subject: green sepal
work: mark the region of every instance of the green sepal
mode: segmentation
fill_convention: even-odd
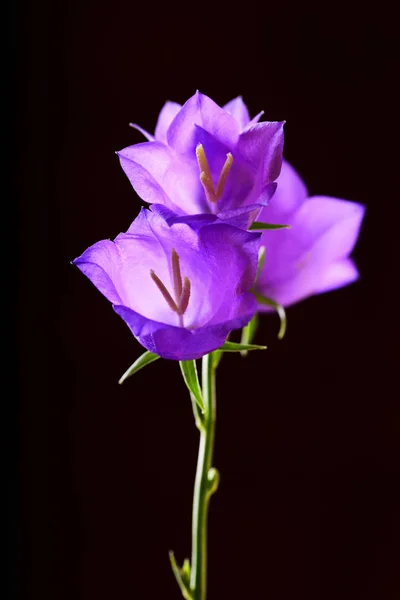
[[[188,559],[185,559],[182,569],[178,567],[173,551],[169,551],[169,556],[172,569],[179,587],[181,591],[182,595],[185,600],[193,600],[193,595],[190,589],[190,564]]]
[[[220,347],[219,351],[224,352],[236,352],[256,350],[264,350],[268,348],[265,346],[251,344],[247,344],[230,342],[226,342]]]
[[[134,362],[122,376],[117,383],[122,384],[125,380],[133,375],[141,369],[155,361],[160,358],[160,356],[149,351],[146,351]]]
[[[256,292],[254,292],[257,301],[261,304],[274,308],[278,314],[280,318],[280,329],[278,333],[278,339],[282,340],[286,332],[287,324],[286,312],[283,306],[272,299],[264,296]]]
[[[254,338],[256,331],[258,327],[259,319],[257,312],[247,325],[242,329],[241,342],[239,342],[243,345],[247,345],[251,344],[251,343]],[[241,350],[241,356],[243,357],[247,356],[248,350]]]
[[[189,590],[190,588],[190,582],[191,572],[190,563],[189,559],[185,558],[181,570],[181,576],[184,583]]]
[[[204,404],[201,390],[197,372],[196,361],[194,360],[189,360],[185,361],[179,361],[180,366],[183,378],[190,393],[194,398],[198,406],[203,413],[204,411]]]
[[[250,231],[263,230],[271,230],[288,229],[292,227],[290,225],[278,224],[273,224],[261,222],[254,221],[252,225],[251,225],[249,229]]]

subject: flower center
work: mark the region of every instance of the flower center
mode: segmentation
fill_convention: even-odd
[[[170,308],[174,312],[176,312],[179,318],[179,325],[184,328],[183,316],[187,309],[190,297],[191,285],[189,278],[185,276],[182,281],[179,256],[173,248],[171,251],[171,262],[174,298],[169,292],[161,280],[156,274],[154,270],[150,270],[150,275]]]
[[[222,195],[233,161],[233,157],[231,153],[227,154],[226,160],[223,166],[218,179],[217,185],[215,187],[212,178],[211,173],[205,152],[202,144],[198,144],[196,148],[196,155],[200,171],[200,180],[204,190],[207,199],[211,206],[216,206]]]

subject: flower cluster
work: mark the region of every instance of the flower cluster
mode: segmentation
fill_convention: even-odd
[[[182,106],[168,101],[162,109],[153,135],[134,125],[148,140],[117,152],[122,167],[137,194],[151,206],[141,211],[128,230],[113,241],[103,239],[73,261],[107,298],[141,344],[150,351],[165,358],[177,360],[195,359],[220,347],[232,330],[244,327],[258,311],[266,308],[264,304],[257,305],[256,297],[265,296],[283,305],[289,305],[308,296],[346,285],[357,278],[357,270],[349,257],[357,238],[364,211],[362,206],[351,202],[324,197],[308,197],[305,185],[291,166],[283,160],[283,122],[258,122],[263,112],[251,120],[242,98],[237,98],[221,108],[208,97],[198,92]],[[292,228],[258,233],[252,229],[263,229],[262,223],[286,223]],[[256,274],[260,245],[266,246],[266,259],[261,271]]]

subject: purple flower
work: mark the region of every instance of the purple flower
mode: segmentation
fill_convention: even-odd
[[[258,220],[270,223],[282,223],[290,225],[291,229],[262,233],[262,244],[266,249],[265,262],[257,282],[256,292],[271,298],[282,305],[287,306],[313,295],[332,290],[349,284],[358,278],[358,272],[353,262],[349,257],[357,240],[365,210],[363,206],[353,202],[322,196],[308,197],[306,186],[297,173],[287,162],[283,161],[281,174],[278,180],[277,191],[270,205],[260,213]],[[266,306],[260,305],[260,310],[268,310]]]
[[[256,310],[256,300],[250,292],[255,280],[260,234],[250,233],[219,221],[213,215],[196,217],[177,217],[164,207],[152,206],[152,212],[143,208],[127,232],[117,236],[114,241],[104,240],[93,245],[73,262],[94,284],[112,304],[114,309],[125,321],[133,334],[145,348],[165,358],[177,360],[195,359],[220,347],[232,329],[241,328],[251,319]]]
[[[198,92],[182,106],[168,101],[159,115],[154,137],[135,125],[149,140],[126,148],[117,153],[122,167],[139,196],[148,203],[162,204],[177,214],[215,213],[225,219],[235,210],[257,205],[265,205],[274,193],[276,186],[275,182],[281,170],[283,143],[283,122],[258,122],[262,112],[251,121],[246,107],[241,98],[237,98],[221,108],[208,97]],[[254,221],[254,212],[248,213]]]

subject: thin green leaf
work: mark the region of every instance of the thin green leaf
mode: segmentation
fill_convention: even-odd
[[[151,352],[146,351],[131,365],[127,371],[123,374],[118,383],[122,384],[125,380],[133,375],[141,369],[160,358],[160,356]]]
[[[203,413],[204,411],[204,404],[202,396],[202,392],[200,386],[197,372],[196,361],[194,360],[189,360],[187,361],[179,361],[180,366],[183,377],[187,387],[189,391],[194,397],[198,406]]]
[[[242,345],[246,345],[251,344],[254,338],[258,325],[259,320],[257,312],[249,323],[242,329],[241,342]],[[247,356],[248,350],[241,350],[241,356],[243,357]]]
[[[223,352],[219,350],[217,350],[212,352],[213,364],[213,369],[215,370],[218,366],[223,356]]]
[[[280,304],[276,302],[272,299],[261,295],[256,292],[254,292],[255,297],[259,303],[273,308],[276,310],[280,318],[280,329],[278,335],[278,339],[282,340],[286,332],[287,326],[287,322],[286,313],[284,307]]]
[[[271,230],[288,229],[292,227],[290,225],[278,224],[273,224],[255,221],[250,227],[249,229],[250,231],[259,230]]]
[[[254,350],[264,350],[268,348],[265,346],[249,344],[236,343],[232,342],[225,342],[219,349],[220,351],[225,352],[240,352],[245,350],[249,351]]]
[[[185,600],[193,600],[193,596],[191,591],[187,585],[186,580],[187,582],[187,565],[185,569],[186,559],[182,570],[178,567],[173,551],[169,551],[169,556],[172,569],[179,587],[181,591],[182,595]]]
[[[266,254],[266,250],[265,246],[261,246],[259,249],[258,254],[258,263],[256,276],[254,285],[256,284],[259,278],[259,276],[263,268],[265,261]]]

